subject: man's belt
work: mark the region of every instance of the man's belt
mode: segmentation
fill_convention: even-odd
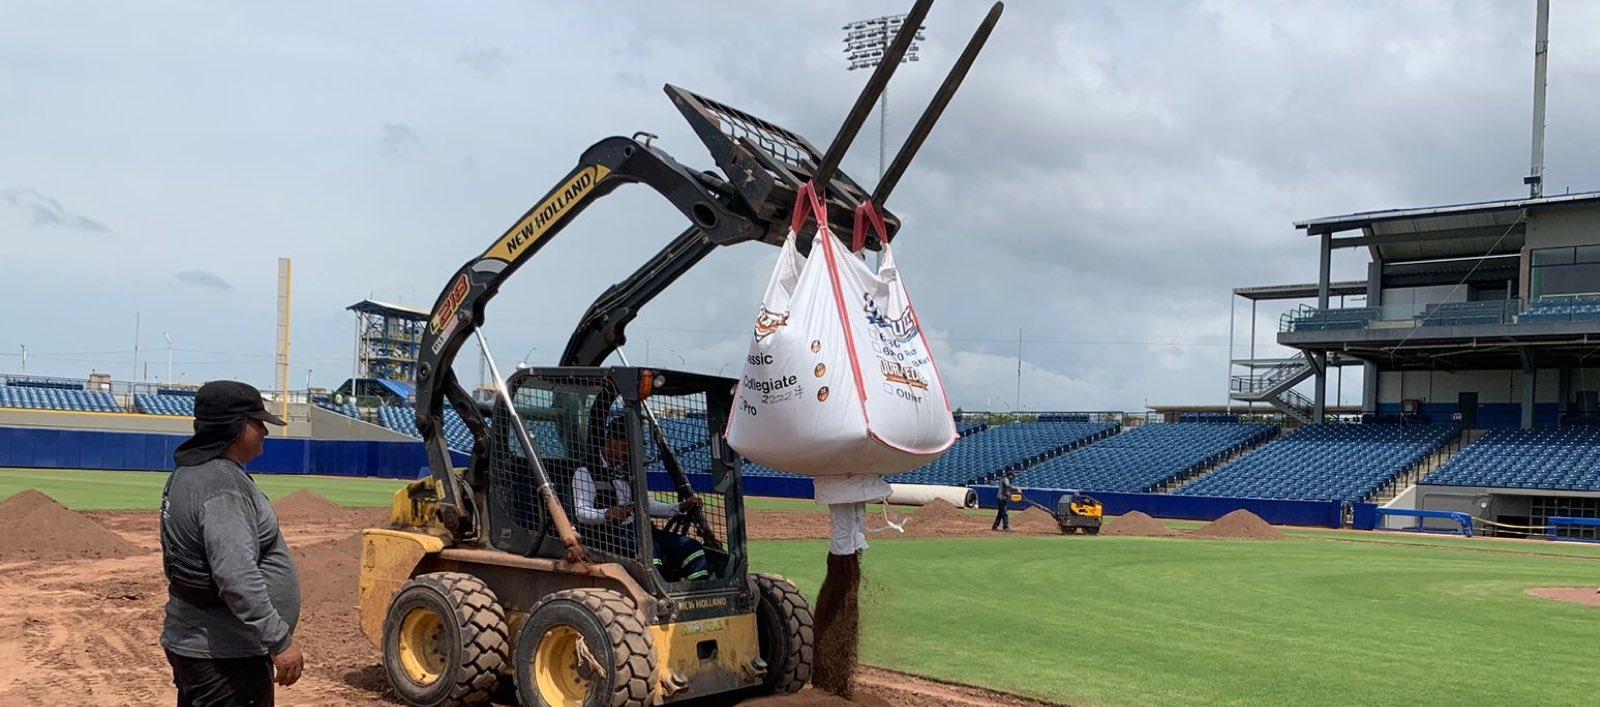
[[[199,608],[207,608],[224,605],[217,587],[213,585],[204,587],[197,587],[169,582],[168,589],[170,595]]]

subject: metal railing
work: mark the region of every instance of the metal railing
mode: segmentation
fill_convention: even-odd
[[[1427,306],[1423,311],[1412,318],[1417,326],[1501,325],[1515,323],[1518,315],[1522,310],[1522,301],[1519,297],[1510,299],[1469,302],[1447,302]]]
[[[1280,316],[1279,332],[1362,329],[1367,327],[1381,316],[1381,307],[1366,307],[1327,309],[1320,309],[1303,304]]]

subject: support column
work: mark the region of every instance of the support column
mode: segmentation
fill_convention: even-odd
[[[1234,315],[1235,311],[1235,297],[1230,292],[1229,305],[1229,341],[1227,355],[1227,385],[1225,402],[1227,412],[1231,414],[1233,402],[1231,380],[1234,368],[1233,358],[1235,349],[1234,341],[1235,325]]]
[[[1363,366],[1362,411],[1368,413],[1376,413],[1378,409],[1378,386],[1380,373],[1376,364],[1367,361]],[[1383,261],[1376,256],[1376,249],[1374,249],[1374,259],[1369,263],[1366,294],[1368,307],[1382,307],[1382,277]]]
[[[1318,293],[1318,310],[1327,310],[1330,302],[1331,258],[1331,232],[1321,233],[1320,242]],[[1313,424],[1323,424],[1326,408],[1327,378],[1327,353],[1316,354],[1318,369],[1314,379],[1313,412]]]
[[[1532,350],[1525,347],[1519,350],[1523,366],[1524,380],[1522,394],[1521,427],[1525,429],[1531,429],[1534,425],[1534,409],[1536,397],[1536,375],[1537,371]]]
[[[1572,361],[1567,360],[1560,363],[1558,377],[1558,403],[1557,407],[1558,417],[1567,411],[1572,401],[1572,390],[1573,368]]]

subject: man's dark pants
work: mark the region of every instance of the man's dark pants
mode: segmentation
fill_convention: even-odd
[[[274,703],[274,679],[271,659],[266,656],[226,659],[209,659],[186,657],[167,651],[167,657],[173,669],[174,683],[178,689],[178,707],[272,707]]]
[[[1002,529],[1009,530],[1009,519],[1007,503],[1003,498],[997,501],[998,508],[996,517],[993,524],[992,529],[997,530]]]

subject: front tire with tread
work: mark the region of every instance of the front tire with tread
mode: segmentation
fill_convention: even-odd
[[[494,593],[476,576],[454,572],[436,572],[417,576],[401,587],[390,604],[384,626],[383,663],[386,676],[399,697],[408,704],[420,707],[439,707],[485,703],[493,694],[508,656],[509,637],[504,610]],[[408,674],[401,655],[401,632],[407,616],[414,612],[431,612],[438,617],[440,669],[437,679],[420,683]]]
[[[803,594],[787,578],[774,574],[752,574],[758,593],[757,619],[761,658],[767,663],[767,674],[760,689],[763,694],[798,692],[811,680],[814,652],[814,621],[810,605]]]
[[[590,588],[560,591],[550,594],[535,605],[519,635],[515,653],[515,670],[518,701],[521,705],[545,707],[554,704],[542,694],[535,658],[546,634],[563,627],[577,632],[600,668],[600,674],[585,676],[590,690],[580,703],[586,707],[643,707],[654,704],[657,675],[657,665],[652,633],[640,616],[633,601],[616,590]]]

